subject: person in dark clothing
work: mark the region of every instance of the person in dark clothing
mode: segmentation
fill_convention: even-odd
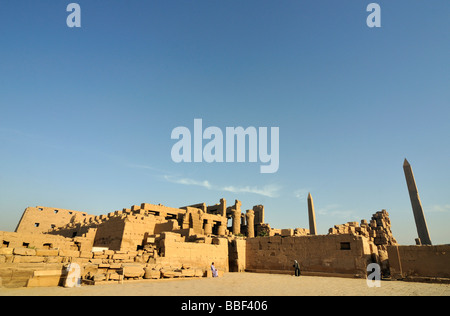
[[[300,276],[301,272],[300,271],[300,266],[298,262],[296,261],[298,260],[294,260],[294,264],[293,266],[295,269],[295,276]]]

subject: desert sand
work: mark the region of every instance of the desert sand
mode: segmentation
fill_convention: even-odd
[[[254,273],[227,273],[221,278],[172,279],[146,280],[120,284],[84,285],[78,288],[49,287],[39,288],[0,289],[0,296],[127,296],[131,295],[136,296],[328,296],[380,296],[450,296],[450,284],[435,284],[399,281],[381,281],[381,287],[368,287],[365,279],[359,279],[328,277],[306,276],[297,277],[289,275]]]

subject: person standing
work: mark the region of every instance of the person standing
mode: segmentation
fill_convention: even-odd
[[[300,276],[301,272],[300,271],[300,266],[298,262],[296,261],[298,260],[294,260],[294,264],[293,266],[295,269],[295,276]]]
[[[218,277],[218,272],[214,265],[214,262],[212,262],[211,266],[212,276],[214,277]]]

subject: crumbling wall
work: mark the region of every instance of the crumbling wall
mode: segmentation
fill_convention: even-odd
[[[66,266],[70,263],[76,263],[80,266],[83,282],[90,284],[96,284],[100,282],[119,281],[130,279],[152,279],[182,277],[196,277],[211,276],[210,266],[213,261],[221,276],[228,271],[228,242],[226,238],[214,238],[203,236],[190,236],[188,241],[179,234],[166,232],[154,237],[148,237],[143,249],[131,251],[117,250],[81,251],[77,250],[76,242],[60,236],[46,236],[54,239],[65,240],[67,243],[58,243],[62,248],[50,248],[0,247],[0,279],[4,287],[45,286],[54,286],[63,285],[66,271]]]
[[[300,264],[301,271],[308,274],[339,274],[353,276],[365,277],[367,264],[372,261],[371,250],[372,252],[371,243],[367,238],[348,234],[344,235],[326,235],[290,237],[275,236],[269,237],[260,237],[247,239],[246,248],[246,267],[247,271],[282,273],[293,273],[293,266],[294,260],[297,260]]]
[[[389,258],[391,277],[395,279],[408,279],[419,280],[422,278],[443,278],[450,279],[450,245],[444,245],[400,246],[397,245],[393,246],[388,246],[387,250]]]
[[[244,272],[246,268],[246,240],[241,237],[236,237],[229,240],[228,248],[229,272]]]
[[[34,207],[27,207],[24,212],[16,228],[15,232],[22,233],[44,233],[56,227],[62,226],[75,221],[91,218],[92,216],[86,213],[72,210],[57,208],[38,206]]]
[[[26,248],[39,248],[44,249],[55,248],[79,250],[79,248],[83,242],[83,238],[77,240],[78,244],[76,244],[74,239],[58,236],[46,234],[22,233],[0,231],[0,248],[17,248],[21,247]]]
[[[217,270],[226,272],[229,271],[228,256],[228,242],[226,238],[221,238],[201,237],[193,242],[183,242],[183,237],[179,234],[166,232],[161,234],[161,239],[160,243],[161,251],[161,257],[164,257],[166,261],[175,266],[179,266],[183,265],[197,267],[209,267],[213,261]]]
[[[374,261],[380,264],[383,276],[389,276],[389,260],[387,251],[387,247],[391,245],[397,245],[397,242],[393,235],[391,228],[391,223],[388,212],[385,210],[374,213],[369,223],[368,221],[363,219],[360,224],[357,222],[350,222],[340,225],[336,225],[332,228],[329,229],[329,235],[350,234],[367,238],[378,248],[372,252]]]

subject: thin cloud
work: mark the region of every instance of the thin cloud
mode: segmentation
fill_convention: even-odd
[[[242,187],[231,186],[223,187],[222,190],[234,193],[250,193],[257,194],[269,197],[278,197],[281,187],[276,185],[267,185],[262,188],[252,187],[248,186]]]
[[[445,204],[447,205],[434,205],[432,206],[428,209],[424,209],[426,213],[427,212],[432,212],[441,213],[450,212],[450,204]]]
[[[295,197],[301,200],[305,200],[309,192],[309,190],[305,189],[299,189],[295,191],[294,190],[293,194]]]
[[[279,196],[279,192],[282,187],[275,185],[267,185],[261,188],[248,186],[219,186],[211,184],[208,180],[200,181],[188,178],[178,178],[171,176],[165,175],[164,179],[172,183],[194,186],[199,186],[208,189],[208,190],[223,191],[235,193],[249,193],[256,194],[268,197],[275,197]]]
[[[191,185],[203,187],[207,189],[213,189],[213,186],[207,181],[199,181],[187,178],[175,178],[172,176],[165,175],[164,178],[165,179],[170,182],[173,183],[185,185]]]
[[[349,218],[355,217],[356,214],[351,210],[342,210],[339,204],[330,204],[315,211],[320,215],[334,217],[340,218],[344,218],[351,219]]]

